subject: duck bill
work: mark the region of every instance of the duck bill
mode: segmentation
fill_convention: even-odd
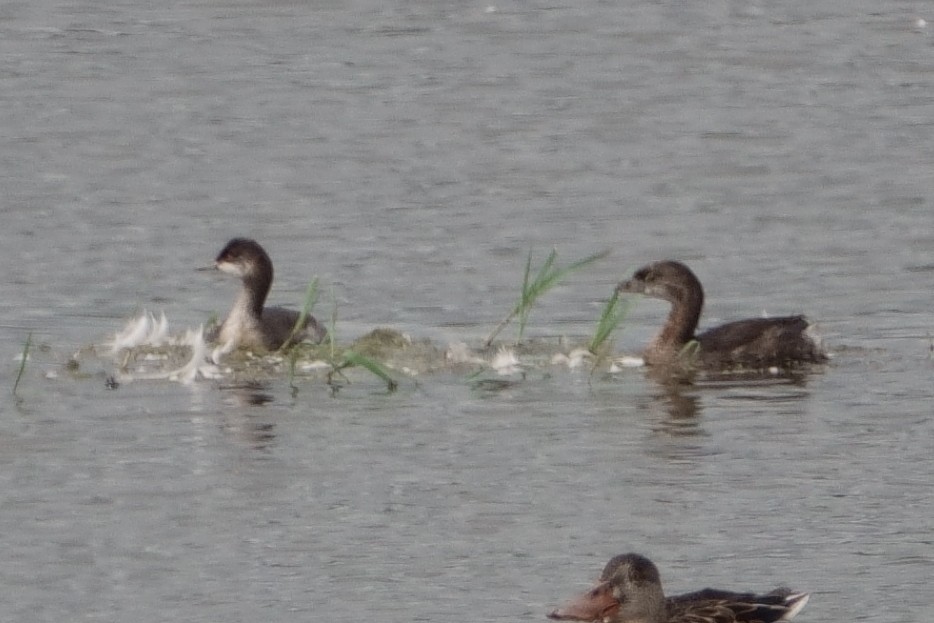
[[[549,614],[548,618],[556,620],[595,621],[611,621],[619,609],[620,603],[613,594],[612,588],[608,582],[604,582],[590,590],[572,599],[559,608]]]
[[[637,279],[631,279],[620,283],[619,283],[616,289],[616,293],[645,293],[645,282]]]

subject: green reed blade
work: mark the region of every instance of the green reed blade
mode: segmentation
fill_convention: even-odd
[[[384,366],[372,359],[354,351],[349,349],[343,352],[343,362],[340,367],[357,366],[362,367],[384,381],[387,385],[387,389],[391,392],[398,388],[398,383],[392,377],[389,372]]]
[[[527,259],[519,301],[511,312],[497,326],[486,340],[486,347],[490,346],[497,335],[514,317],[519,316],[517,342],[521,341],[532,308],[538,299],[570,273],[593,263],[607,255],[609,251],[603,251],[584,258],[562,268],[554,267],[558,252],[552,250],[542,265],[536,272],[534,279],[530,279],[532,264],[532,252],[530,251]]]

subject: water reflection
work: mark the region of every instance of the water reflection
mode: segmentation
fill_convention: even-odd
[[[260,418],[254,415],[238,414],[223,418],[220,423],[221,430],[226,434],[231,435],[251,448],[257,450],[265,450],[270,448],[274,443],[277,437],[276,430],[276,424],[264,418]]]
[[[698,380],[697,386],[703,388],[729,388],[783,386],[805,387],[809,376],[805,371],[791,370],[775,374],[766,372],[760,373],[721,373],[714,375],[708,375]]]
[[[691,460],[710,454],[710,449],[705,440],[709,435],[702,425],[702,398],[697,392],[678,385],[660,385],[658,391],[650,396],[649,408],[658,415],[651,427],[653,442],[646,447],[652,455],[670,461],[678,461]]]
[[[803,367],[791,369],[716,371],[704,371],[688,368],[678,365],[673,366],[657,365],[646,368],[646,377],[660,385],[673,388],[692,386],[706,388],[721,387],[755,386],[784,385],[804,386],[810,374],[820,373],[823,367]]]
[[[743,399],[772,402],[799,401],[808,396],[810,392],[797,390],[806,388],[807,374],[799,372],[789,372],[781,374],[752,373],[687,375],[683,373],[672,374],[670,370],[661,370],[647,369],[646,376],[654,382],[655,391],[649,396],[648,408],[660,416],[653,432],[666,437],[677,438],[699,437],[709,435],[702,426],[703,402],[705,396],[711,400],[724,399]],[[695,454],[701,449],[678,445],[677,455]],[[790,392],[771,389],[776,387],[797,388]]]
[[[269,389],[267,384],[251,381],[242,383],[221,385],[219,389],[230,392],[228,395],[231,403],[237,406],[262,406],[274,400],[273,396],[265,391]]]
[[[663,392],[656,394],[653,398],[656,403],[661,405],[668,416],[663,423],[665,429],[669,434],[685,436],[701,434],[698,424],[699,397],[695,395],[685,393],[680,386],[665,386]]]
[[[275,424],[267,420],[267,413],[263,412],[261,419],[254,413],[240,411],[237,407],[249,407],[264,406],[274,400],[273,394],[267,393],[268,388],[266,384],[255,382],[246,382],[242,383],[224,385],[219,388],[226,392],[226,403],[235,408],[228,411],[221,423],[222,430],[226,433],[230,433],[254,449],[268,449],[276,439]]]

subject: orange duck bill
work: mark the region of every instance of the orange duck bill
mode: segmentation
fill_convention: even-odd
[[[609,582],[603,582],[586,592],[572,599],[559,608],[548,614],[548,618],[556,620],[597,621],[612,621],[620,606],[619,600],[614,596],[613,589]]]

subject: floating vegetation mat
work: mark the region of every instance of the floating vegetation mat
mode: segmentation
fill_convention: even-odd
[[[586,339],[546,338],[529,339],[518,345],[506,345],[458,342],[441,345],[424,338],[415,338],[390,328],[377,328],[347,344],[302,342],[283,351],[267,353],[238,349],[228,353],[205,339],[207,332],[202,327],[173,334],[164,315],[157,316],[144,312],[106,343],[81,349],[67,365],[73,374],[105,371],[113,388],[124,382],[161,379],[186,383],[215,379],[232,384],[254,383],[286,378],[295,383],[307,378],[337,384],[367,377],[381,379],[392,390],[399,381],[440,373],[458,374],[473,380],[522,377],[529,372],[557,365],[561,367],[611,370],[615,364],[612,360],[596,360],[586,349]]]
[[[379,380],[391,392],[401,382],[435,374],[454,374],[481,387],[492,387],[524,379],[529,375],[547,376],[553,368],[578,369],[587,374],[606,374],[644,365],[640,357],[614,355],[599,328],[595,338],[531,338],[515,345],[456,342],[440,345],[425,338],[415,338],[390,328],[377,328],[345,345],[329,341],[319,345],[303,342],[277,352],[256,352],[246,349],[227,350],[206,341],[203,327],[172,334],[164,314],[157,316],[144,312],[106,343],[80,349],[64,366],[72,378],[103,378],[112,390],[129,381],[166,380],[186,384],[214,380],[226,386],[244,386],[288,379],[294,388],[305,382],[323,382],[335,387],[360,380]],[[648,375],[666,384],[726,383],[774,382],[783,377],[800,380],[806,371],[775,370],[707,372],[695,379],[697,370],[670,370],[651,368]],[[615,322],[615,301],[610,301],[603,315]],[[24,362],[30,348],[28,340],[22,356]]]

